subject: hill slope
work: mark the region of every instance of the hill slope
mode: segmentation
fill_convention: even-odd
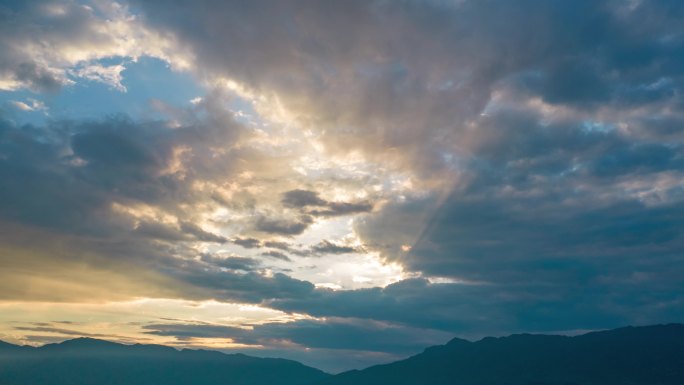
[[[319,385],[368,385],[391,384],[395,385],[442,384],[475,385],[673,385],[684,385],[684,325],[672,324],[646,327],[630,327],[587,334],[573,337],[523,334],[500,338],[486,338],[476,342],[454,339],[446,345],[429,348],[422,353],[405,360],[385,365],[375,366],[364,370],[346,372],[322,381]]]
[[[290,360],[257,358],[239,354],[230,355],[212,351],[194,350],[178,350],[168,347],[156,345],[124,345],[94,339],[81,338],[57,344],[52,344],[37,348],[21,347],[4,343],[0,344],[0,385],[155,385],[214,385],[270,385],[274,384],[305,385],[322,379],[330,375],[321,371]]]

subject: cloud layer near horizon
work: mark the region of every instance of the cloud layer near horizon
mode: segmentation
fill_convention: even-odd
[[[270,309],[286,319],[228,321],[204,315],[202,322],[153,320],[132,327],[138,336],[200,346],[222,339],[283,354],[309,348],[332,357],[348,356],[334,370],[351,367],[363,359],[383,361],[459,335],[473,336],[523,331],[565,331],[680,320],[684,315],[683,152],[684,105],[681,96],[684,68],[684,6],[676,1],[356,1],[334,2],[134,1],[129,3],[13,2],[0,5],[0,89],[4,90],[0,119],[0,293],[6,302],[99,303],[147,298],[236,303]],[[154,57],[192,76],[206,93],[181,106],[165,101],[163,94],[138,110],[89,119],[51,115],[39,122],[22,122],[22,114],[45,112],[69,91],[79,97],[78,83],[105,83],[113,95],[152,85],[127,81],[125,69],[140,57]],[[44,342],[61,334],[44,330]]]

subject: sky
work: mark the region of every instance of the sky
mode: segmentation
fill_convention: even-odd
[[[584,330],[684,321],[684,23],[684,2],[673,0],[362,0],[336,1],[110,0],[0,1],[0,341],[37,345],[85,336],[127,343],[151,343],[289,358],[332,372],[398,360],[457,336],[471,339],[522,332],[575,334]]]

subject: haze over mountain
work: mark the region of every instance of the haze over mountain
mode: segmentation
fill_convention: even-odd
[[[150,385],[154,384],[175,385],[204,385],[214,384],[237,385],[304,385],[328,377],[326,373],[291,360],[268,358],[257,358],[239,354],[224,354],[216,351],[177,349],[158,345],[125,345],[89,338],[79,338],[56,344],[50,344],[37,348],[0,343],[0,385]]]

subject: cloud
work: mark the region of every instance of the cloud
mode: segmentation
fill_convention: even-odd
[[[167,39],[146,29],[126,7],[118,3],[98,3],[84,4],[68,1],[60,2],[33,1],[4,3],[0,8],[0,47],[3,53],[0,68],[0,89],[11,91],[27,88],[36,92],[53,93],[82,79],[106,83],[123,92],[121,72],[125,69],[122,64],[106,65],[97,62],[102,59],[121,58],[136,58],[143,55],[169,59],[172,43]],[[186,61],[178,56],[173,65],[177,66]]]
[[[87,333],[81,332],[74,330],[61,328],[57,328],[49,326],[37,326],[29,327],[23,326],[14,327],[15,330],[24,331],[28,331],[45,333],[58,334],[66,336],[90,337],[95,338],[106,338],[110,339],[116,336],[110,334],[92,333]]]
[[[373,320],[424,329],[440,330],[468,338],[476,338],[488,335],[529,331],[542,332],[556,332],[576,329],[576,325],[585,325],[589,329],[599,329],[614,325],[632,322],[652,323],[656,320],[682,316],[676,307],[658,307],[651,301],[655,298],[665,301],[678,301],[677,294],[666,289],[669,294],[661,292],[656,296],[641,294],[640,287],[630,287],[629,282],[622,282],[617,286],[583,288],[570,286],[554,288],[543,282],[536,281],[514,284],[453,282],[449,283],[431,283],[425,279],[407,279],[385,287],[353,290],[333,290],[319,288],[303,297],[280,298],[267,301],[262,305],[289,312],[309,314],[316,317],[349,317]]]
[[[173,337],[191,346],[200,345],[204,339],[227,339],[250,346],[241,350],[247,354],[265,356],[289,354],[295,355],[298,360],[334,372],[338,372],[370,363],[386,363],[396,359],[421,352],[426,346],[442,344],[452,338],[452,333],[435,330],[413,328],[389,323],[350,318],[330,318],[323,320],[306,319],[289,322],[272,322],[238,327],[194,322],[156,323],[143,326],[145,333],[156,336]]]
[[[283,297],[299,297],[307,295],[314,287],[311,283],[292,278],[281,273],[269,274],[262,272],[262,261],[247,257],[206,253],[198,255],[197,251],[179,244],[160,242],[156,239],[123,237],[119,235],[111,235],[113,239],[87,238],[56,233],[46,230],[2,224],[3,231],[0,263],[5,267],[0,274],[2,292],[1,301],[16,301],[78,302],[82,303],[131,300],[143,296],[149,298],[178,298],[196,300],[212,299],[232,303],[249,303],[258,304],[267,299]]]
[[[44,103],[40,101],[35,99],[29,98],[27,102],[17,101],[11,101],[9,102],[13,107],[22,111],[41,111],[46,113],[48,109],[47,108]]]
[[[253,238],[237,238],[232,241],[232,242],[245,248],[259,248],[263,245],[260,243],[262,242],[257,239]]]
[[[346,2],[342,4],[309,4],[305,7],[291,1],[245,6],[207,0],[197,3],[140,2],[149,26],[171,33],[190,47],[198,59],[194,66],[220,77],[229,78],[257,94],[273,95],[290,116],[298,116],[297,123],[315,133],[330,155],[361,153],[367,161],[378,162],[378,169],[413,170],[416,180],[452,183],[455,161],[469,151],[462,139],[481,115],[496,104],[496,96],[509,87],[521,98],[538,99],[552,106],[562,106],[586,115],[601,111],[628,112],[635,107],[674,102],[682,58],[677,19],[682,7],[674,2],[639,2],[633,8],[617,1],[604,4],[583,0],[569,5],[559,1],[532,1],[521,6],[498,1],[428,2]],[[254,34],[240,33],[241,20],[250,20]],[[232,15],[233,22],[217,23],[217,15]],[[219,42],[210,36],[228,36]],[[259,46],[257,52],[244,48]]]
[[[490,316],[504,314],[503,310],[490,306],[499,299],[484,300],[483,296],[476,296],[480,302],[470,300],[472,294],[482,291],[491,295],[491,289],[484,286],[476,286],[457,284],[430,284],[426,279],[408,279],[390,285],[384,288],[374,288],[351,290],[335,290],[319,288],[301,297],[280,298],[266,301],[264,305],[284,311],[309,314],[316,317],[335,317],[356,318],[387,322],[420,328],[451,331],[457,330],[461,333],[471,332],[476,318],[482,319],[483,315],[495,323],[506,322],[506,318],[500,319]],[[482,330],[500,325],[484,325],[480,322],[477,326]]]
[[[684,170],[680,161],[681,145],[638,139],[617,129],[595,129],[573,119],[546,120],[537,110],[522,107],[511,110],[501,109],[483,118],[472,137],[463,139],[470,142],[473,155],[464,165],[465,175],[445,199],[417,197],[385,206],[375,215],[357,223],[357,231],[364,244],[383,253],[386,258],[425,276],[442,277],[473,284],[466,299],[469,306],[484,302],[498,310],[468,309],[476,314],[504,311],[499,320],[515,315],[509,326],[519,322],[529,328],[562,330],[578,324],[600,327],[637,322],[646,323],[678,316],[681,284],[676,277],[681,273],[677,263],[684,239],[677,229],[682,225],[678,215],[683,201],[680,184],[671,178],[679,178]],[[416,229],[402,221],[416,211],[432,213],[416,238],[410,236]],[[490,314],[478,324],[483,328],[496,317]],[[656,303],[668,304],[657,310],[652,306]],[[407,245],[406,250],[398,248],[399,244]]]
[[[81,299],[102,281],[108,285],[92,297],[172,296],[258,304],[298,314],[341,319],[289,325],[271,325],[253,334],[231,329],[204,329],[204,333],[231,333],[250,341],[287,336],[301,344],[317,344],[306,333],[320,336],[320,349],[404,349],[387,340],[365,347],[363,319],[389,324],[388,336],[434,331],[468,334],[612,327],[622,324],[659,322],[681,318],[682,189],[683,109],[679,95],[684,77],[684,6],[678,1],[617,2],[533,0],[521,3],[494,0],[446,2],[401,1],[298,2],[132,1],[135,16],[124,6],[94,8],[71,2],[55,6],[40,2],[3,4],[0,23],[0,89],[52,92],[82,78],[122,85],[120,65],[102,61],[147,55],[163,58],[175,68],[187,68],[210,86],[229,88],[241,98],[232,99],[215,90],[183,110],[156,102],[166,118],[140,121],[121,115],[86,121],[56,120],[39,127],[0,120],[0,220],[8,225],[7,242],[21,234],[48,234],[64,240],[68,252],[49,254],[53,246],[38,236],[16,248],[33,257],[6,259],[3,280],[7,298]],[[291,262],[295,272],[302,249],[339,255],[361,249],[328,241],[339,238],[341,216],[348,216],[364,250],[404,269],[391,286],[332,291],[293,276],[271,272],[267,262]],[[231,108],[247,104],[260,121],[240,124]],[[158,333],[202,333],[159,325]],[[344,341],[334,338],[333,328],[356,338]],[[60,266],[88,274],[62,273]],[[246,255],[232,255],[237,244]],[[306,231],[320,225],[315,236]]]
[[[12,239],[23,239],[30,234],[46,234],[56,242],[60,238],[66,253],[51,253],[54,243],[46,242],[47,236],[36,235],[36,241],[13,246],[13,254],[36,255],[26,259],[27,267],[8,257],[4,276],[6,299],[88,301],[88,293],[92,293],[92,300],[102,300],[109,292],[112,299],[125,299],[139,296],[203,299],[214,298],[229,301],[257,303],[272,296],[291,295],[313,289],[312,284],[279,274],[266,276],[257,260],[241,256],[230,258],[202,257],[196,246],[205,243],[226,244],[229,239],[214,231],[217,222],[206,219],[206,213],[225,207],[214,198],[218,188],[196,189],[217,180],[240,174],[244,170],[230,168],[234,158],[258,160],[260,155],[240,149],[238,156],[230,151],[243,129],[219,108],[211,105],[211,97],[207,97],[206,104],[198,107],[203,119],[187,119],[192,123],[171,127],[164,121],[135,121],[125,116],[114,116],[98,120],[70,121],[53,121],[44,126],[27,125],[19,127],[9,120],[0,120],[0,174],[7,182],[0,193],[0,221],[7,230],[5,244],[13,244]],[[73,270],[64,280],[53,274],[56,264]],[[310,222],[299,230],[275,223],[275,231],[302,231]],[[88,291],[99,280],[105,280],[110,283]],[[222,146],[220,153],[213,149],[218,143]],[[126,277],[126,270],[136,271]],[[130,285],[125,290],[117,285]]]
[[[273,250],[269,250],[269,251],[262,252],[260,255],[285,261],[291,261],[290,257],[289,257],[284,253],[277,251]]]
[[[313,218],[307,215],[303,215],[295,220],[261,217],[256,221],[255,228],[256,230],[267,233],[289,236],[302,234],[313,222]]]
[[[347,245],[343,245],[337,244],[327,240],[324,240],[319,243],[313,246],[311,250],[316,253],[329,254],[345,254],[358,252],[363,251],[356,247],[351,246]]]
[[[676,217],[661,217],[681,204],[682,197],[677,186],[664,184],[656,190],[649,189],[647,181],[679,175],[684,169],[678,155],[682,151],[679,145],[659,143],[642,143],[615,131],[587,131],[580,122],[563,122],[544,125],[526,112],[503,112],[488,118],[489,122],[481,125],[481,131],[497,130],[498,138],[484,143],[471,167],[473,178],[452,192],[437,211],[410,252],[410,258],[425,266],[425,271],[444,274],[452,271],[467,275],[469,262],[491,274],[509,264],[537,259],[549,261],[566,258],[597,262],[602,258],[621,257],[623,267],[632,255],[639,261],[644,254],[657,259],[681,248],[679,236],[672,230],[678,226]],[[429,256],[445,254],[444,265]],[[520,272],[528,270],[522,266],[513,270]],[[467,278],[482,279],[480,274]],[[487,264],[491,257],[493,265]]]
[[[112,253],[103,252],[92,246],[88,247],[77,239],[43,230],[0,222],[2,233],[0,237],[0,263],[3,267],[0,271],[0,301],[52,302],[77,302],[86,303],[127,300],[141,296],[165,298],[196,294],[201,291],[182,281],[159,271],[156,266],[140,263],[133,265],[124,255],[121,259],[112,258]]]
[[[285,323],[269,323],[256,325],[246,328],[200,324],[157,324],[145,325],[144,329],[150,334],[176,337],[180,339],[191,338],[230,338],[236,342],[253,345],[257,344],[274,345],[275,341],[287,340],[302,346],[320,349],[336,349],[387,352],[398,354],[414,353],[423,349],[426,345],[442,343],[449,339],[450,334],[432,330],[416,330],[395,325],[354,319],[333,319],[324,321],[316,320],[302,320]]]
[[[213,255],[207,254],[202,255],[202,261],[223,268],[231,270],[253,271],[262,265],[258,260],[251,258],[235,256],[224,257],[220,257]]]
[[[181,231],[194,236],[197,240],[207,242],[213,242],[221,244],[228,242],[228,239],[224,237],[204,230],[200,227],[193,223],[189,222],[181,222],[180,227]]]
[[[179,241],[188,240],[188,238],[174,226],[156,222],[139,222],[135,228],[135,232],[145,237],[161,240],[170,241]]]
[[[328,202],[324,209],[317,209],[308,211],[309,215],[317,216],[330,217],[371,212],[373,208],[372,204],[368,202],[353,203],[341,202]]]
[[[281,201],[285,207],[301,209],[305,209],[311,207],[315,207],[315,209],[303,210],[307,215],[320,216],[326,217],[339,216],[369,212],[373,210],[373,205],[368,202],[359,202],[355,203],[345,202],[333,202],[322,199],[317,192],[306,190],[293,190],[283,193]]]
[[[309,206],[326,206],[328,202],[320,198],[318,193],[313,191],[303,190],[294,190],[283,193],[282,202],[284,206],[288,207],[299,208],[303,208]]]
[[[286,242],[276,241],[267,241],[262,244],[266,247],[278,249],[281,250],[286,250],[284,251],[290,250],[291,246],[292,245]]]
[[[123,79],[122,72],[127,68],[121,64],[106,66],[99,64],[91,64],[75,71],[74,70],[75,75],[81,78],[106,84],[115,89],[121,92],[125,92],[127,91],[126,87],[122,84]]]
[[[39,67],[35,62],[19,63],[14,71],[14,76],[17,82],[28,85],[26,86],[37,91],[46,92],[55,92],[60,89],[62,85],[70,83],[62,74],[61,75],[58,71],[50,70],[44,67]]]

